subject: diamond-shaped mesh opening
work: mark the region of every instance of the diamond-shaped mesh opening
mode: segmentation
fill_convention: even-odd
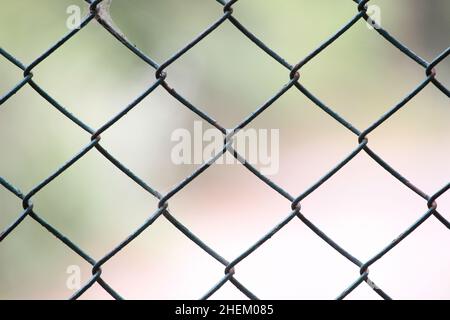
[[[330,0],[328,10],[312,2],[285,1],[282,5],[234,1],[188,2],[112,2],[112,19],[105,0],[79,2],[83,16],[81,30],[67,30],[65,9],[74,3],[47,1],[6,2],[1,13],[0,30],[5,46],[0,52],[23,76],[21,87],[6,88],[0,105],[1,137],[0,186],[10,196],[1,210],[13,210],[0,235],[1,261],[8,265],[0,271],[3,284],[0,297],[124,298],[128,297],[191,298],[362,298],[403,298],[418,290],[425,295],[430,281],[439,283],[433,297],[449,296],[440,272],[425,278],[426,265],[410,268],[407,275],[423,279],[413,284],[393,276],[413,262],[419,250],[444,266],[448,261],[439,244],[446,241],[450,225],[448,213],[448,171],[433,158],[447,158],[446,152],[430,155],[428,150],[446,150],[447,127],[432,117],[446,117],[449,93],[447,77],[450,49],[430,24],[449,21],[432,16],[435,9],[420,11],[422,24],[414,24],[419,40],[410,42],[390,21],[389,11],[413,7],[403,1],[387,4],[381,1],[370,1],[388,19],[369,31],[366,27],[370,8],[351,0],[342,5]],[[299,148],[303,137],[326,161],[316,160],[324,171],[299,175],[309,168],[294,158],[312,150],[301,149],[291,160],[279,160],[288,171],[272,179],[248,161],[233,167],[212,166],[208,159],[176,169],[162,165],[158,155],[171,150],[170,138],[159,145],[169,130],[184,129],[198,119],[224,136],[233,124],[238,129],[259,129],[279,120],[278,129],[292,127],[287,150]],[[389,155],[385,148],[405,144],[419,140],[420,156],[427,155],[429,166],[416,175],[406,165]],[[146,270],[138,269],[142,261],[151,261],[150,266],[167,278],[147,292],[142,282],[133,287],[123,281],[136,282]],[[67,286],[67,267],[79,266],[81,275],[79,287]],[[307,258],[309,263],[283,269],[267,262],[268,258],[280,262]],[[162,114],[160,90],[166,91],[166,98],[177,102]],[[297,230],[308,231],[310,239],[296,246]],[[234,213],[216,221],[209,220],[228,207]],[[405,134],[417,122],[429,124],[412,135]],[[39,270],[31,270],[30,258],[40,259]],[[343,148],[348,152],[335,158],[329,154]],[[315,136],[299,130],[295,126],[310,127]],[[273,282],[282,271],[286,285]],[[325,135],[323,127],[332,124],[337,129]],[[166,255],[164,263],[158,265],[158,251]],[[151,121],[129,121],[133,115]],[[370,233],[374,226],[382,230],[382,235]],[[117,143],[126,144],[132,139],[129,148],[118,148]],[[151,228],[163,224],[170,232]],[[440,5],[439,13],[444,13],[448,3]],[[305,117],[296,124],[288,124],[297,117]],[[227,75],[219,82],[217,70]],[[232,247],[241,234],[244,241]],[[331,273],[324,266],[337,265]],[[287,22],[283,28],[267,28]],[[231,37],[219,37],[224,29]],[[423,178],[434,179],[433,183],[423,183]],[[72,60],[82,63],[65,67]],[[237,72],[227,62],[235,61]],[[77,226],[78,218],[87,225]],[[239,200],[232,204],[234,192]],[[415,116],[407,115],[415,107]],[[305,124],[309,116],[314,124]],[[151,271],[147,281],[155,278]],[[350,237],[353,230],[360,236]],[[81,77],[87,75],[84,87]],[[304,273],[294,274],[301,267]],[[323,277],[325,271],[332,281]]]

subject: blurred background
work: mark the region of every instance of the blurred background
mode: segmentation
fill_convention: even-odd
[[[98,153],[94,149],[32,198],[36,212],[90,255],[99,260],[146,220],[157,209],[157,201]],[[364,130],[423,81],[424,70],[360,21],[301,70],[301,84],[359,129]],[[302,213],[359,260],[366,262],[426,212],[426,202],[397,181],[363,152],[302,202]],[[287,71],[239,32],[228,21],[168,68],[167,83],[225,127],[232,128],[278,91],[290,79]],[[154,70],[143,63],[94,21],[33,70],[35,81],[63,106],[93,128],[100,127],[155,81]],[[240,165],[214,165],[170,200],[171,213],[227,260],[232,261],[290,213],[290,204]],[[126,299],[197,299],[223,278],[223,267],[161,217],[133,242],[104,265],[102,277]],[[236,267],[236,278],[262,299],[333,299],[358,277],[360,270],[324,242],[296,218],[281,231]],[[90,142],[90,135],[68,119],[27,85],[0,107],[0,176],[27,193]],[[270,177],[294,196],[301,193],[357,147],[357,137],[317,107],[297,90],[292,89],[247,127],[280,130],[280,172]],[[448,98],[431,84],[399,112],[368,136],[370,147],[427,194],[433,194],[450,180],[450,107]],[[163,195],[196,169],[199,165],[176,165],[171,162],[172,132],[179,127],[193,131],[193,121],[201,119],[173,98],[160,87],[102,136],[102,146]],[[69,265],[79,265],[83,283],[92,275],[90,265],[28,217],[0,244],[0,299],[64,299],[75,293],[66,286]],[[282,0],[278,1],[241,0],[234,7],[234,17],[291,64],[296,64],[358,13],[353,1]],[[450,231],[432,216],[403,242],[370,268],[370,278],[395,299],[450,299]],[[212,0],[113,0],[112,17],[129,40],[160,64],[221,16],[223,7]],[[89,7],[81,0],[0,0],[0,46],[27,65],[68,32],[66,7],[75,4],[87,15]],[[448,47],[450,40],[450,2],[445,0],[370,1],[381,8],[381,25],[425,60],[431,61]],[[21,201],[4,188],[0,188],[0,231],[10,225],[21,213]],[[22,79],[22,71],[1,56],[0,61],[0,97]],[[238,299],[246,297],[228,283],[211,298]],[[376,299],[380,298],[364,283],[347,297],[351,299]],[[450,58],[436,67],[439,80],[450,88]],[[438,199],[439,212],[450,220],[450,192]],[[86,299],[111,298],[96,284],[81,298]]]

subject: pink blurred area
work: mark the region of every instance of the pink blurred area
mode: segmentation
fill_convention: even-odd
[[[330,238],[364,264],[426,214],[428,203],[380,166],[363,150],[314,192],[301,201],[301,213]],[[159,201],[116,168],[94,149],[32,198],[37,213],[94,259],[101,259],[155,213]],[[425,70],[360,22],[301,70],[300,82],[324,103],[362,131],[397,104],[424,80]],[[230,263],[291,214],[291,203],[240,164],[222,165],[214,164],[169,200],[170,213],[207,245]],[[234,126],[274,95],[289,79],[289,73],[228,23],[199,44],[168,69],[168,84],[228,129]],[[94,21],[35,70],[36,79],[54,98],[94,128],[100,127],[154,82],[154,71],[133,55]],[[162,216],[132,242],[102,266],[102,278],[126,299],[199,299],[224,277],[224,267]],[[235,267],[237,279],[260,299],[334,299],[359,277],[359,268],[324,241],[296,217]],[[247,126],[256,129],[277,129],[280,133],[279,172],[268,177],[294,197],[300,195],[358,147],[358,137],[293,88]],[[27,193],[88,143],[91,137],[26,86],[0,108],[0,175]],[[404,177],[430,196],[450,182],[449,99],[431,84],[368,136],[368,146]],[[159,88],[102,135],[102,145],[151,187],[165,194],[197,169],[200,165],[177,165],[171,162],[171,132],[182,127],[191,131],[198,116]],[[28,216],[0,245],[0,299],[66,299],[76,291],[66,288],[68,265],[80,266],[83,284],[91,278],[91,266]],[[298,62],[357,14],[353,1],[300,1],[266,2],[250,1],[237,2],[233,15],[292,64]],[[370,267],[370,279],[394,299],[450,299],[450,231],[432,215],[403,241]],[[111,11],[117,24],[138,47],[161,63],[223,13],[221,6],[212,1],[196,0],[188,5],[179,1],[149,2],[141,0],[131,6],[118,0]],[[448,46],[448,1],[437,0],[428,6],[419,0],[383,1],[372,1],[381,7],[384,27],[430,62]],[[36,9],[46,20],[34,18],[34,31],[22,20],[23,35],[11,36],[7,15],[21,10],[22,4],[9,2],[0,14],[1,45],[28,63],[66,32],[64,8],[72,2],[47,0],[44,5],[53,10]],[[0,191],[0,231],[13,222],[22,211],[21,202],[2,187]],[[20,72],[1,59],[0,95],[22,78]],[[228,281],[211,299],[246,299],[245,295]],[[347,299],[380,299],[380,297],[364,282]],[[437,210],[450,221],[450,190],[437,199]],[[108,299],[112,298],[96,283],[80,299]],[[439,79],[449,88],[448,58],[437,67]]]

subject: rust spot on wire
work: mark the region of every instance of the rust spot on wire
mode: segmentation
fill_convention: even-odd
[[[79,30],[71,31],[50,47],[27,66],[23,64],[4,49],[0,47],[0,54],[23,71],[24,77],[17,85],[0,98],[0,106],[27,85],[83,130],[90,134],[91,140],[73,157],[25,194],[0,176],[0,184],[22,201],[24,210],[12,224],[0,233],[0,242],[10,235],[24,219],[32,219],[57,238],[69,248],[92,266],[92,276],[86,284],[70,298],[75,300],[88,290],[96,282],[115,299],[122,299],[121,295],[101,278],[102,271],[101,266],[107,268],[107,262],[159,219],[165,219],[206,253],[225,267],[225,274],[202,298],[207,299],[228,282],[233,285],[250,299],[257,299],[256,295],[234,277],[238,264],[258,249],[273,236],[294,220],[303,223],[328,245],[360,269],[360,273],[356,280],[338,295],[336,299],[343,299],[363,282],[384,299],[390,299],[389,295],[373,282],[369,277],[369,267],[393,249],[432,215],[449,230],[450,224],[437,210],[437,199],[450,189],[449,183],[429,196],[411,182],[370,148],[367,136],[403,107],[428,85],[432,84],[446,96],[450,97],[448,88],[436,79],[436,66],[450,54],[450,47],[429,63],[409,49],[383,29],[379,28],[374,31],[386,40],[386,44],[394,46],[424,69],[426,78],[385,114],[363,130],[359,130],[309,91],[300,81],[300,69],[312,60],[362,19],[369,19],[366,13],[369,0],[352,0],[357,4],[355,16],[317,48],[294,64],[288,62],[251,32],[233,16],[234,6],[239,0],[216,0],[223,8],[223,15],[218,16],[215,22],[199,33],[200,34],[166,60],[158,63],[131,43],[113,21],[110,12],[111,0],[86,0],[91,10],[81,23],[81,29],[85,28],[91,21],[96,20],[111,34],[135,55],[155,71],[156,80],[148,84],[148,88],[98,129],[93,129],[62,106],[32,79],[32,70],[70,39],[75,37]],[[35,195],[56,179],[75,163],[93,150],[97,151],[132,180],[160,202],[142,225],[104,256],[97,260],[92,258],[78,246],[44,219],[35,211],[32,201]],[[302,211],[301,202],[329,179],[361,152],[365,152],[374,161],[424,201],[424,213],[418,216],[418,220],[406,229],[395,239],[366,262],[362,262],[342,247],[307,218]],[[231,141],[235,134],[250,123],[285,93],[294,88],[309,99],[338,123],[355,135],[355,148],[343,159],[305,191],[295,196],[262,174],[242,157],[227,141]],[[100,145],[100,135],[118,122],[159,86],[167,90],[170,95],[202,119],[220,130],[225,135],[225,142],[222,150],[166,193],[162,194],[150,186]],[[228,130],[205,112],[190,102],[169,85],[165,69],[181,57],[224,23],[230,23],[259,48],[286,69],[286,84],[233,129]],[[286,207],[287,216],[246,250],[230,261],[223,257],[198,237],[169,211],[169,200],[210,167],[213,162],[226,152],[230,152],[250,172],[287,200]]]

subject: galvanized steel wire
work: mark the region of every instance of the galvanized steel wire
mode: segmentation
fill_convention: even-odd
[[[92,277],[70,299],[77,299],[96,282],[115,299],[122,299],[121,295],[102,279],[102,267],[107,268],[107,262],[153,224],[158,219],[165,219],[205,252],[224,266],[224,274],[201,299],[208,299],[228,281],[232,284],[250,299],[257,299],[257,294],[236,279],[238,264],[259,248],[275,234],[282,231],[285,226],[295,220],[304,224],[326,243],[359,269],[354,282],[337,294],[337,299],[343,299],[362,283],[369,285],[378,295],[385,299],[391,299],[390,295],[372,281],[369,277],[369,268],[418,228],[426,219],[435,218],[446,228],[450,229],[450,223],[438,210],[438,198],[450,189],[450,182],[438,190],[434,190],[429,194],[417,187],[370,148],[368,135],[403,107],[427,86],[433,85],[446,96],[450,96],[449,89],[438,80],[435,67],[450,55],[450,47],[445,50],[432,61],[426,61],[404,45],[382,27],[373,29],[390,45],[396,48],[423,68],[424,76],[423,80],[397,104],[368,127],[361,130],[346,120],[305,87],[301,80],[301,69],[359,21],[371,19],[366,11],[369,0],[354,0],[356,14],[333,35],[311,53],[295,64],[289,63],[259,39],[233,16],[233,5],[239,0],[216,0],[223,8],[223,13],[216,21],[180,50],[165,61],[158,63],[130,42],[101,16],[98,11],[102,0],[84,0],[89,3],[90,12],[83,20],[79,29],[74,29],[51,46],[31,63],[26,65],[19,61],[4,49],[0,47],[0,54],[23,72],[23,79],[0,99],[0,106],[25,86],[29,85],[44,99],[91,136],[84,148],[30,191],[23,193],[11,183],[0,177],[0,184],[22,201],[23,210],[15,221],[0,234],[0,244],[25,219],[32,219],[52,234],[92,266]],[[114,125],[158,87],[162,87],[173,97],[202,119],[223,133],[224,137],[230,138],[250,123],[289,90],[296,90],[305,96],[337,122],[355,135],[355,147],[351,152],[303,193],[296,195],[292,195],[280,186],[262,174],[233,149],[225,138],[222,150],[165,194],[160,193],[145,182],[105,149],[101,144],[101,134]],[[154,211],[142,225],[103,257],[96,260],[45,220],[33,207],[33,197],[76,162],[95,149],[127,176],[159,201]],[[422,213],[418,212],[417,221],[369,260],[361,261],[323,232],[302,213],[301,202],[328,180],[361,152],[365,152],[374,161],[423,200],[424,208]],[[121,111],[98,129],[92,128],[70,112],[47,93],[33,78],[34,69],[57,50],[95,19],[113,36],[134,54],[155,71],[155,81],[140,95]],[[249,40],[286,69],[286,82],[284,86],[251,114],[230,131],[202,110],[187,100],[169,85],[169,76],[166,69],[224,23],[230,23]],[[188,229],[169,209],[170,199],[206,170],[222,155],[228,151],[237,159],[255,176],[287,200],[290,206],[284,219],[245,251],[231,260],[227,260]]]

